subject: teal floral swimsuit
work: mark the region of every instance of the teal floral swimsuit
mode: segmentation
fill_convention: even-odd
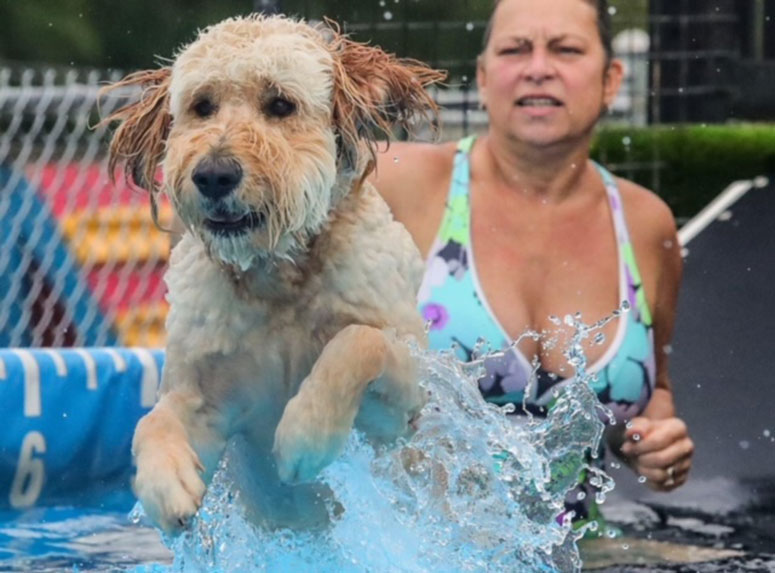
[[[453,348],[461,360],[470,361],[478,340],[484,339],[491,349],[505,349],[502,355],[485,360],[485,374],[479,381],[480,390],[486,400],[498,404],[515,404],[517,414],[524,413],[523,406],[534,415],[544,415],[554,399],[554,390],[568,383],[567,379],[539,368],[532,383],[528,384],[534,369],[528,359],[517,349],[491,310],[479,283],[471,245],[470,224],[470,175],[469,156],[475,138],[471,137],[459,141],[446,209],[442,223],[427,261],[425,275],[418,295],[419,309],[430,326],[429,337],[431,347],[437,349]],[[619,252],[619,301],[629,301],[630,310],[622,315],[612,344],[602,357],[586,369],[594,376],[591,384],[600,401],[612,411],[618,421],[628,420],[642,413],[650,399],[655,386],[655,365],[651,316],[645,297],[625,220],[618,187],[612,174],[597,164],[607,190]],[[574,510],[577,522],[599,519],[592,488],[586,481],[568,494],[566,510]],[[591,321],[603,317],[583,317]]]

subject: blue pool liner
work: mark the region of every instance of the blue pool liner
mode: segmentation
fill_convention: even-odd
[[[154,349],[106,347],[101,348],[47,349],[0,349],[0,510],[22,510],[37,506],[68,505],[87,505],[121,509],[131,505],[130,481],[133,470],[131,455],[131,441],[136,422],[154,405],[161,374],[163,351]]]

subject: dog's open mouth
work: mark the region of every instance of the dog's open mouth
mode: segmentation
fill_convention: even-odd
[[[209,216],[204,222],[205,227],[214,234],[224,236],[241,234],[263,226],[265,219],[264,213],[252,211],[246,214],[217,213]]]

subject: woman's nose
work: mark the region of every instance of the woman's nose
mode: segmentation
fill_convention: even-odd
[[[539,47],[532,50],[524,72],[525,79],[535,82],[539,84],[554,77],[555,71],[548,52],[545,48]]]

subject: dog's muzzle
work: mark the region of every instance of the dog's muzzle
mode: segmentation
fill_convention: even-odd
[[[231,157],[208,155],[197,164],[192,173],[192,180],[199,191],[203,196],[213,200],[222,199],[231,193],[241,182],[243,173],[240,163],[235,159]]]

